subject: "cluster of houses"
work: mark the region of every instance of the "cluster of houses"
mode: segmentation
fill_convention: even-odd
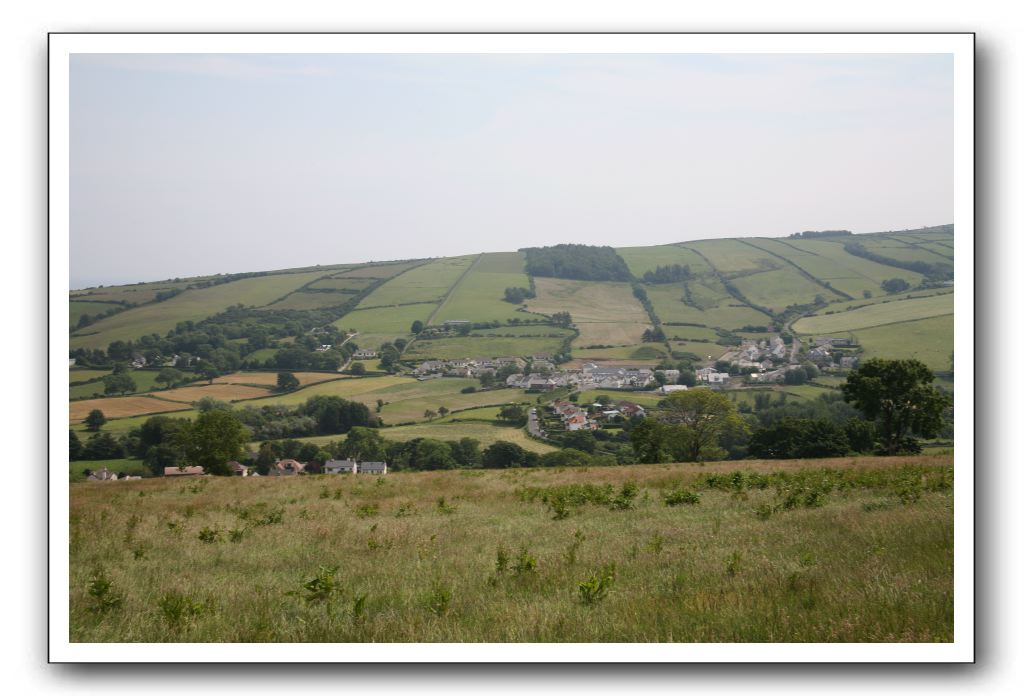
[[[750,368],[760,371],[766,371],[785,362],[795,362],[795,357],[780,336],[775,336],[770,339],[744,339],[739,347],[722,355],[720,360],[737,365],[739,369]]]
[[[138,480],[142,478],[141,476],[124,474],[119,475],[115,472],[111,472],[106,466],[98,470],[87,470],[86,480],[91,481],[106,481],[129,480]]]
[[[484,374],[495,374],[500,369],[511,364],[518,370],[524,369],[526,362],[522,358],[512,357],[500,357],[498,358],[466,358],[447,360],[428,360],[421,363],[413,370],[413,374],[421,379],[427,379],[444,376],[461,377],[478,377]]]
[[[536,391],[551,391],[560,387],[569,387],[581,389],[644,389],[654,381],[653,369],[645,368],[623,367],[603,367],[593,363],[588,363],[577,369],[571,369],[549,372],[536,372],[536,360],[533,364],[534,371],[529,375],[510,375],[505,381],[506,386]],[[678,370],[665,370],[665,376],[669,382],[677,380],[679,375]]]
[[[841,355],[836,363],[834,354],[836,349],[854,349],[858,347],[855,341],[850,338],[822,336],[815,339],[815,346],[807,352],[807,356],[809,360],[820,367],[837,367],[847,369],[852,369],[858,366],[860,359],[856,356]]]
[[[601,422],[610,422],[618,418],[630,418],[636,416],[645,416],[645,409],[640,405],[630,401],[622,400],[613,405],[594,404],[588,409],[567,401],[557,400],[550,404],[550,408],[554,415],[559,417],[566,431],[587,430],[595,430],[600,428]]]

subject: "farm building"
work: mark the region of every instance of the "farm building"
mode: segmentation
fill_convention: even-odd
[[[365,349],[359,349],[354,352],[352,356],[355,359],[371,359],[377,357],[377,352],[373,350]]]
[[[352,459],[336,460],[332,459],[325,461],[323,471],[327,474],[343,474],[341,473],[352,474],[357,473],[358,464]]]
[[[110,472],[107,467],[95,471],[91,471],[87,476],[87,480],[92,481],[102,481],[117,480],[118,478],[116,472]]]
[[[272,465],[268,475],[273,476],[284,476],[295,475],[301,473],[305,473],[305,465],[293,459],[285,459],[283,460],[278,460]]]
[[[236,461],[227,462],[233,476],[247,477],[249,474],[249,467]]]

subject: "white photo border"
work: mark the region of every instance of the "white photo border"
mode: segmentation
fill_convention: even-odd
[[[973,663],[975,620],[974,265],[974,35],[970,33],[234,33],[54,33],[49,36],[48,200],[49,204],[49,347],[48,632],[49,662],[335,663],[449,663],[456,654],[458,663],[774,663]],[[162,643],[157,651],[151,643],[71,643],[69,631],[69,485],[64,454],[68,448],[66,379],[69,273],[69,61],[73,53],[741,53],[749,54],[942,53],[954,56],[954,180],[955,274],[954,351],[960,369],[955,392],[954,641],[949,643],[798,643],[671,644],[667,643],[460,643],[454,652],[451,644],[396,643],[392,644],[282,643],[246,644]]]

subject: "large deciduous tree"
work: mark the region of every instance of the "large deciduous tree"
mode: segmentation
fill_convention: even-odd
[[[722,440],[743,435],[748,429],[746,422],[740,417],[734,404],[722,394],[705,388],[700,388],[673,393],[661,403],[662,408],[658,419],[665,428],[648,427],[647,434],[659,442],[647,446],[640,442],[637,448],[637,438],[643,438],[643,429],[633,440],[633,446],[637,453],[646,452],[651,455],[664,456],[665,452],[673,461],[702,461],[724,458],[727,453],[721,446]]]
[[[107,421],[106,417],[102,411],[98,409],[92,409],[84,420],[87,430],[91,432],[98,432]]]
[[[866,361],[850,373],[842,389],[845,400],[859,410],[867,420],[875,421],[882,454],[893,455],[912,449],[912,436],[935,437],[943,425],[943,413],[952,403],[951,397],[931,385],[935,375],[919,360],[892,360],[875,358]]]
[[[233,474],[227,462],[242,458],[243,445],[248,439],[246,428],[234,414],[219,410],[212,410],[198,415],[194,421],[177,433],[175,440],[186,464],[202,466],[206,473],[228,476]]]

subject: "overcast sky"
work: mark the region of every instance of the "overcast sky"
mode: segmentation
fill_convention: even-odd
[[[630,246],[732,236],[780,236],[807,229],[889,230],[953,222],[952,57],[945,55],[102,55],[76,55],[71,59],[71,287],[322,264],[462,254],[568,242]]]

